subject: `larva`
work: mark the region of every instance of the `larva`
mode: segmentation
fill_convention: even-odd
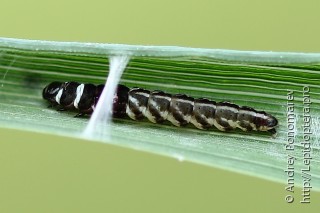
[[[128,116],[134,120],[140,120],[146,118],[154,123],[161,123],[165,121],[169,121],[176,126],[185,126],[190,123],[200,129],[208,129],[214,126],[221,131],[227,131],[238,128],[244,131],[267,131],[275,135],[278,122],[275,117],[263,111],[258,111],[250,107],[237,105],[229,102],[217,102],[202,98],[195,99],[186,95],[180,94],[171,95],[162,91],[151,91],[140,88],[130,88],[119,84],[113,102],[113,117],[123,117]],[[82,84],[75,82],[52,82],[44,88],[42,94],[44,99],[50,102],[52,106],[60,106],[60,110],[68,110],[77,109],[79,112],[78,116],[92,113],[105,85]]]

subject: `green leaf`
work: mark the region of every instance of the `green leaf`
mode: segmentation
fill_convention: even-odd
[[[161,125],[153,124],[147,121],[138,122],[127,119],[115,119],[110,126],[112,139],[108,139],[106,131],[97,131],[94,140],[168,156],[256,176],[286,183],[287,179],[288,155],[295,157],[294,168],[296,186],[302,187],[302,169],[307,168],[303,161],[309,152],[303,152],[304,130],[303,125],[307,125],[306,110],[310,106],[311,126],[312,134],[310,135],[311,155],[310,171],[313,189],[320,189],[319,125],[320,121],[320,54],[259,52],[202,49],[175,47],[136,46],[124,45],[37,41],[0,38],[0,126],[83,138],[82,131],[88,122],[88,118],[74,118],[75,112],[58,112],[47,107],[47,103],[41,97],[43,87],[51,81],[74,81],[96,83],[104,83],[107,75],[108,67],[108,57],[112,55],[131,55],[131,60],[122,77],[121,83],[131,87],[140,87],[152,90],[163,90],[170,93],[182,93],[195,97],[204,97],[217,101],[230,101],[239,105],[244,105],[268,112],[276,116],[280,122],[277,138],[272,138],[268,133],[235,131],[221,132],[214,128],[209,131],[198,130],[191,125],[185,128],[174,127],[168,123]],[[288,142],[288,126],[287,107],[291,101],[294,105],[294,151],[286,150],[285,146]],[[302,101],[309,94],[312,104],[308,105]],[[291,91],[295,99],[288,102],[287,97]],[[304,88],[310,88],[309,92],[303,92]]]

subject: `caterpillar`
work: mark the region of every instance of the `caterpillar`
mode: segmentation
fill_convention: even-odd
[[[193,98],[183,94],[176,94],[172,95],[159,90],[151,91],[140,88],[129,88],[123,85],[119,84],[113,99],[113,116],[121,118],[127,116],[134,120],[140,120],[146,118],[154,123],[162,123],[167,120],[176,126],[185,126],[190,123],[200,129],[208,129],[214,126],[221,131],[228,131],[238,128],[244,131],[265,131],[270,132],[274,137],[276,134],[276,129],[278,122],[274,116],[263,111],[258,111],[250,107],[237,105],[229,102],[217,102],[204,98]],[[93,112],[104,87],[104,84],[97,85],[74,82],[52,82],[43,89],[42,95],[44,99],[50,102],[50,106],[60,106],[59,110],[77,110],[80,112],[75,116],[82,116]]]

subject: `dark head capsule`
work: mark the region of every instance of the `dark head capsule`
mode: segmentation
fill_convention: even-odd
[[[52,82],[43,89],[42,95],[45,100],[47,100],[52,103],[56,103],[56,99],[55,101],[57,94],[58,96],[58,93],[61,88],[63,83],[61,82]]]

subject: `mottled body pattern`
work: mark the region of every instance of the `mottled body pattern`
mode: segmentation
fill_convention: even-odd
[[[229,102],[217,102],[202,98],[195,99],[186,95],[180,94],[171,95],[162,91],[151,91],[139,88],[134,88],[130,89],[123,85],[118,85],[116,93],[114,97],[113,106],[113,113],[114,117],[123,117],[127,115],[134,120],[141,120],[145,118],[154,123],[161,123],[165,121],[169,121],[176,126],[185,126],[190,123],[200,129],[208,129],[213,126],[222,131],[227,131],[238,128],[244,131],[267,131],[275,135],[278,122],[275,117],[263,111],[258,111],[250,107],[237,105]],[[43,89],[43,98],[49,101],[52,106],[59,105],[61,110],[66,110],[77,109],[80,115],[88,114],[92,113],[105,85],[82,84],[75,82],[53,82]]]

